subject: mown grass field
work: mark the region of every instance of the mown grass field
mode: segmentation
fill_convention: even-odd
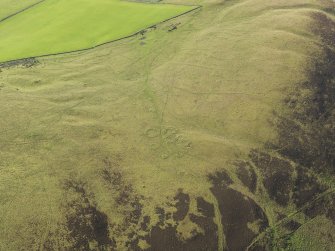
[[[149,29],[143,34],[86,51],[0,65],[0,250],[148,250],[152,251],[283,250],[335,250],[335,215],[334,134],[335,33],[334,2],[326,0],[254,0],[224,1],[170,0],[162,3],[204,5],[200,9]]]
[[[0,62],[16,59],[77,50],[93,47],[106,42],[131,35],[143,29],[172,17],[184,13],[196,7],[188,6],[165,4],[153,4],[139,3],[115,0],[100,0],[96,1],[84,0],[47,0],[30,9],[0,23]],[[9,10],[17,5],[5,1],[3,4]]]

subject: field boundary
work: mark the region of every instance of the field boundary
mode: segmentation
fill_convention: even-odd
[[[71,53],[82,52],[95,49],[102,46],[113,43],[131,38],[143,33],[144,32],[149,29],[156,27],[158,25],[165,23],[169,21],[185,15],[200,9],[204,6],[201,5],[182,5],[185,6],[195,7],[192,9],[177,15],[171,17],[162,21],[149,26],[127,36],[112,40],[93,46],[81,49],[69,51],[47,54],[16,59],[4,61],[0,62],[0,66],[1,66],[8,63],[13,63],[17,61],[22,61],[34,58],[41,58],[54,56],[70,54]],[[43,0],[39,2],[11,15],[2,20],[0,20],[0,23],[12,17],[41,3],[46,1],[47,0]]]
[[[25,11],[36,6],[37,5],[38,5],[46,1],[47,0],[42,0],[40,1],[35,3],[20,10],[16,12],[11,14],[8,16],[1,19],[0,18],[0,23],[1,23]]]

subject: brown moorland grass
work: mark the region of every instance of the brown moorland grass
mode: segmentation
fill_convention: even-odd
[[[215,1],[191,1],[204,6],[201,10],[157,26],[138,36],[84,52],[38,59],[39,63],[1,68],[0,77],[0,250],[40,249],[125,250],[157,250],[157,245],[161,244],[161,250],[217,250],[297,250],[334,249],[334,211],[333,146],[330,139],[334,138],[333,121],[334,100],[330,91],[334,82],[334,47],[332,43],[334,18],[330,10],[335,6],[329,1],[305,0],[262,0]],[[234,226],[237,217],[243,223]],[[281,181],[286,176],[284,187]],[[185,3],[177,0],[172,3]]]

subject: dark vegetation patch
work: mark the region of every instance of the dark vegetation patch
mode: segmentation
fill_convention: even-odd
[[[102,177],[113,193],[116,194],[115,201],[118,205],[122,206],[127,209],[127,213],[125,215],[125,219],[128,223],[132,223],[137,224],[141,215],[142,210],[142,206],[140,202],[142,198],[136,194],[131,185],[126,183],[121,172],[118,170],[121,170],[119,163],[120,159],[117,158],[113,160],[107,158],[103,160],[104,166],[101,173]]]
[[[174,212],[173,219],[176,221],[182,221],[186,216],[189,210],[189,207],[190,199],[189,195],[184,193],[181,191],[179,191],[177,195],[176,195],[174,199],[177,201],[176,204],[176,208],[177,210],[175,214]]]
[[[331,220],[335,225],[335,195],[333,194],[329,194],[314,202],[309,205],[303,211],[308,217],[313,218],[319,215],[324,215]]]
[[[288,229],[290,231],[296,231],[301,225],[300,223],[294,220],[289,220],[288,222],[284,224],[284,227]]]
[[[321,184],[316,175],[320,173],[333,176],[335,173],[334,159],[335,161],[335,22],[329,18],[326,14],[319,12],[315,12],[311,14],[313,22],[311,30],[314,34],[320,38],[321,44],[322,54],[314,58],[307,70],[308,81],[300,84],[296,90],[285,101],[290,113],[285,116],[279,117],[277,128],[279,136],[278,142],[272,146],[277,151],[297,164],[297,176],[294,187],[293,196],[293,201],[297,207],[301,207],[305,205],[322,193],[328,188]],[[324,205],[325,209],[331,206]],[[323,210],[316,210],[321,212],[325,210]]]
[[[157,207],[155,210],[156,214],[157,214],[159,219],[158,224],[162,226],[164,226],[166,218],[165,210],[163,208]]]
[[[255,193],[257,186],[257,176],[254,169],[249,163],[244,161],[241,161],[235,164],[238,168],[237,171],[237,175],[238,177],[247,188],[253,193]]]
[[[227,249],[232,251],[237,250],[245,250],[255,237],[268,226],[268,220],[262,208],[252,199],[233,189],[228,186],[232,181],[227,173],[223,172],[219,172],[209,177],[212,183],[211,191],[218,201],[223,226],[227,245]],[[249,228],[248,224],[254,224],[258,225],[258,231],[255,232]]]
[[[151,229],[150,234],[144,239],[150,244],[150,248],[147,250],[158,251],[163,249],[166,250],[174,250],[178,251],[179,250],[183,250],[184,242],[178,237],[176,226],[172,226],[170,225],[164,228],[159,227],[161,226],[156,225]]]
[[[204,234],[196,236],[195,234],[194,238],[192,247],[199,247],[199,250],[218,250],[218,239],[217,226],[214,221],[215,213],[213,204],[208,202],[201,197],[197,197],[197,208],[199,213],[201,213],[201,216],[192,214],[190,214],[190,219],[200,227],[204,232]],[[192,249],[195,250],[197,249]]]
[[[276,212],[276,220],[279,221],[287,217],[286,215],[280,212]]]
[[[299,209],[301,207],[304,205],[326,190],[326,187],[320,184],[316,177],[312,174],[308,173],[306,169],[301,167],[297,167],[297,177],[295,183],[295,185],[292,198],[293,198],[293,201]]]
[[[275,114],[277,118],[276,124],[278,136],[278,141],[268,145],[271,151],[275,151],[280,154],[282,158],[289,159],[295,163],[296,177],[293,183],[292,201],[298,209],[297,214],[303,214],[310,219],[320,215],[324,215],[334,222],[335,214],[335,195],[327,186],[322,184],[318,178],[319,174],[326,175],[334,178],[335,170],[334,162],[335,158],[335,22],[322,12],[313,12],[311,15],[312,21],[311,30],[319,39],[321,43],[320,47],[322,54],[314,55],[309,65],[306,70],[307,79],[304,83],[299,83],[296,89],[284,100],[288,111],[283,115]],[[289,221],[284,220],[283,227],[291,231],[276,238],[273,232],[270,228],[263,239],[254,244],[250,250],[268,250],[290,248],[290,239],[295,230],[300,226],[295,220]],[[254,158],[255,152],[250,156],[258,166],[259,157]]]
[[[218,187],[225,187],[229,185],[233,184],[233,182],[229,175],[225,172],[224,171],[221,171],[217,172],[208,176],[210,181]]]
[[[160,222],[150,230],[150,234],[144,238],[151,246],[148,250],[158,251],[162,250],[181,251],[192,251],[197,250],[201,251],[216,250],[218,249],[217,226],[214,222],[214,206],[210,203],[205,200],[201,197],[197,197],[197,206],[199,215],[189,214],[190,220],[199,226],[202,230],[201,232],[193,230],[189,239],[185,240],[178,234],[177,228],[180,223],[181,222],[177,220],[175,224],[167,223],[165,221],[164,228]],[[187,204],[189,203],[188,198],[188,194],[187,196],[183,193],[182,197],[180,197],[181,192],[179,191],[178,195],[175,197],[183,198],[182,200]],[[180,210],[184,212],[184,208]],[[159,209],[160,213],[163,212]]]
[[[107,215],[97,209],[95,205],[89,201],[90,195],[86,192],[85,185],[82,183],[70,180],[65,182],[64,188],[68,191],[72,190],[77,195],[76,198],[71,201],[67,204],[68,209],[66,217],[67,223],[67,227],[70,233],[70,243],[72,243],[71,249],[76,250],[94,250],[98,248],[99,250],[115,248],[115,241],[109,237],[109,224]]]
[[[137,195],[131,185],[130,185],[125,181],[121,172],[120,163],[121,159],[117,156],[113,159],[105,158],[103,161],[103,168],[101,172],[102,177],[111,191],[115,195],[114,199],[120,210],[123,216],[123,220],[121,224],[113,224],[112,231],[115,236],[127,235],[128,239],[126,243],[127,248],[134,250],[137,246],[140,237],[136,234],[142,229],[147,228],[150,221],[150,217],[143,217],[142,212],[142,207],[143,207],[141,203],[142,197]]]
[[[141,230],[146,231],[148,231],[149,230],[150,218],[149,216],[145,216],[144,215],[143,220],[141,224]]]
[[[141,250],[139,246],[140,240],[145,240],[151,247],[147,250],[204,250],[217,250],[218,241],[217,236],[217,227],[214,221],[214,206],[201,198],[197,199],[199,214],[195,214],[189,215],[190,219],[203,230],[198,232],[195,228],[189,239],[185,240],[180,236],[177,229],[181,221],[185,220],[189,213],[190,200],[190,196],[180,189],[169,204],[177,209],[174,213],[166,212],[163,207],[157,207],[155,210],[158,220],[156,226],[150,227],[151,217],[143,215],[142,210],[141,197],[136,194],[131,185],[127,184],[123,177],[119,163],[121,159],[115,158],[113,159],[103,159],[103,167],[101,171],[101,176],[115,196],[115,201],[120,207],[124,216],[122,224],[114,224],[111,228],[111,233],[116,236],[127,235],[126,248],[130,250]]]
[[[254,164],[259,168],[262,173],[263,177],[263,185],[267,190],[270,197],[272,199],[282,206],[286,206],[290,199],[290,192],[292,188],[292,180],[293,168],[289,162],[259,151],[254,150],[250,152],[250,157]]]
[[[23,59],[11,61],[6,62],[2,63],[0,63],[0,72],[2,68],[23,67],[26,68],[30,68],[40,63],[39,62],[36,58],[26,58],[28,59]]]
[[[311,28],[312,32],[319,37],[322,43],[322,47],[323,55],[314,58],[307,70],[308,80],[298,86],[296,91],[285,100],[286,104],[290,111],[290,114],[279,118],[277,125],[279,135],[279,139],[275,146],[282,155],[286,156],[295,162],[314,171],[326,173],[335,174],[334,159],[335,161],[335,114],[334,110],[335,98],[335,22],[324,14],[319,12],[312,13],[313,24]]]
[[[197,208],[198,212],[202,214],[203,216],[207,217],[211,217],[211,218],[215,217],[215,215],[214,206],[210,203],[205,200],[201,197],[198,197],[197,200]]]

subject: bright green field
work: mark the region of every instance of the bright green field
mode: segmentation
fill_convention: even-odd
[[[189,6],[162,4],[147,4],[113,0],[48,0],[43,3],[11,18],[1,23],[0,24],[0,62],[16,59],[70,51],[92,47],[108,41],[118,39],[132,34],[140,30],[192,9],[195,6]]]

